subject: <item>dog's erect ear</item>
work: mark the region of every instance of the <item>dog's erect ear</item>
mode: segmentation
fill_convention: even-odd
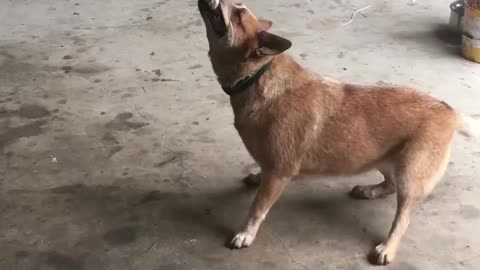
[[[268,31],[271,27],[273,23],[272,22],[272,21],[261,19],[259,21],[261,30],[264,31]]]
[[[257,49],[257,54],[260,55],[275,55],[279,54],[283,52],[291,47],[292,43],[288,40],[279,36],[264,31],[259,33],[258,42],[259,46]]]

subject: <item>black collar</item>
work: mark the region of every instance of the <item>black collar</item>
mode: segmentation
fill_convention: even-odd
[[[270,60],[269,62],[265,64],[258,69],[252,74],[247,76],[240,80],[232,86],[222,86],[222,88],[226,94],[230,95],[230,96],[238,94],[246,90],[256,82],[257,82],[260,77],[266,72],[271,65],[272,60],[271,62]]]

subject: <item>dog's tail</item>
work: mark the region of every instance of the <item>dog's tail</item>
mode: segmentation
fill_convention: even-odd
[[[479,119],[461,114],[457,114],[457,128],[456,128],[459,133],[467,137],[480,137],[480,119]]]

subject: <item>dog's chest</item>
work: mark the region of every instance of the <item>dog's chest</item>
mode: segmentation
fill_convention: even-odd
[[[245,146],[251,155],[256,159],[260,158],[260,149],[262,145],[265,145],[266,136],[267,136],[265,128],[261,125],[255,121],[250,119],[243,119],[236,116],[234,125]]]
[[[245,146],[254,159],[258,161],[262,160],[263,153],[265,152],[263,148],[268,145],[269,123],[268,119],[269,119],[268,115],[265,111],[256,109],[255,106],[245,106],[242,108],[234,108],[234,114],[235,116],[234,125]]]

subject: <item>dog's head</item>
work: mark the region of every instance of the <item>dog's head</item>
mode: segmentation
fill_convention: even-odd
[[[245,5],[227,0],[198,0],[199,9],[205,24],[210,48],[210,57],[223,57],[228,56],[228,58],[238,62],[246,59],[259,58],[263,56],[275,55],[281,53],[286,50],[291,46],[291,42],[286,39],[270,33],[266,31],[273,25],[271,21],[257,19],[254,15]]]

